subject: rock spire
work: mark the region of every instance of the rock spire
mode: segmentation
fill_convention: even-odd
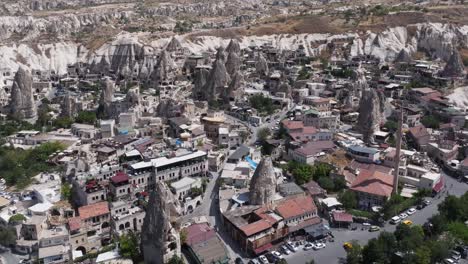
[[[365,89],[362,93],[362,97],[359,104],[359,116],[357,126],[360,131],[363,135],[364,140],[367,144],[372,141],[372,136],[374,132],[379,130],[379,127],[382,116],[381,98],[378,93],[375,89]]]
[[[276,192],[277,182],[271,158],[269,157],[265,157],[260,161],[250,182],[249,195],[250,205],[263,205],[272,203],[274,200]]]
[[[11,92],[10,103],[10,112],[11,114],[20,118],[35,118],[37,115],[37,107],[34,99],[32,86],[33,80],[31,74],[26,70],[20,67],[15,75]]]
[[[166,243],[168,240],[168,236],[171,230],[170,219],[170,210],[168,206],[168,190],[164,187],[162,182],[158,182],[156,186],[156,190],[150,193],[150,195],[142,229],[143,231],[141,237],[141,245],[145,264],[158,264],[165,263],[164,254],[165,256],[167,250]]]
[[[446,65],[442,71],[441,74],[442,77],[461,77],[465,75],[465,70],[463,62],[459,53],[457,50],[454,50],[451,55]]]

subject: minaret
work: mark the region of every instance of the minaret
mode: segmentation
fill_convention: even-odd
[[[400,104],[400,110],[398,114],[399,115],[398,120],[398,126],[396,144],[395,166],[394,171],[394,180],[393,185],[394,183],[394,188],[393,190],[394,194],[398,194],[398,187],[399,171],[400,157],[401,147],[402,133],[403,113],[403,108]]]

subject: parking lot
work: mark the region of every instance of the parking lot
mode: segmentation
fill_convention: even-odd
[[[283,255],[289,264],[303,264],[311,260],[315,260],[315,263],[322,263],[326,264],[343,263],[346,257],[346,252],[343,247],[343,244],[350,241],[355,240],[364,245],[371,239],[378,237],[381,231],[394,232],[396,228],[396,225],[390,224],[388,220],[383,227],[379,231],[371,232],[367,228],[362,228],[362,224],[357,224],[356,230],[333,228],[331,229],[334,237],[334,242],[327,241],[324,248],[317,250],[303,250],[303,248],[299,248],[296,252],[292,252],[288,255]],[[456,180],[446,175],[443,175],[446,183],[447,189],[442,193],[440,195],[430,199],[431,203],[421,210],[417,210],[412,214],[407,216],[404,220],[411,220],[412,224],[423,225],[431,217],[437,213],[437,207],[444,199],[448,194],[460,196],[468,190],[468,185],[464,183],[461,184]],[[468,263],[467,260],[462,259],[457,263]]]

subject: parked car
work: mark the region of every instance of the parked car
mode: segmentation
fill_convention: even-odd
[[[260,257],[259,255],[260,262],[264,264],[269,264],[269,262],[267,258],[263,255],[261,255]]]
[[[235,264],[244,264],[243,260],[239,257],[238,256],[235,260]]]
[[[282,252],[286,255],[289,255],[291,252],[288,248],[287,246],[283,245],[280,247]]]
[[[318,250],[326,247],[326,244],[322,243],[315,243],[314,246],[314,250]]]
[[[410,226],[414,223],[410,220],[404,220],[402,223],[408,226]]]
[[[449,258],[445,258],[447,259],[444,259],[444,263],[447,264],[455,264],[456,263],[453,259]]]
[[[416,211],[416,209],[415,208],[411,208],[407,210],[406,213],[406,214],[411,215],[415,213]]]
[[[307,243],[304,247],[303,249],[306,251],[314,248],[314,245],[311,243]]]
[[[459,261],[461,258],[461,253],[455,250],[452,250],[451,253],[451,258],[456,261]]]
[[[277,251],[271,251],[271,253],[274,257],[278,259],[282,259],[283,257],[281,253]]]
[[[421,203],[417,205],[416,209],[421,210],[427,206],[425,203]]]
[[[343,244],[343,248],[346,250],[352,249],[353,248],[352,243],[348,242],[346,242]]]
[[[399,224],[397,223],[401,222],[401,220],[399,216],[395,216],[391,218],[390,223],[395,224]]]
[[[272,252],[269,252],[265,254],[265,256],[267,259],[269,263],[274,263],[278,260],[277,259],[273,254],[270,253]]]
[[[431,200],[427,199],[424,199],[423,202],[426,206],[431,204]]]
[[[291,242],[289,240],[286,244],[286,245],[292,252],[296,252],[298,248]]]
[[[372,226],[369,228],[369,232],[373,232],[381,230],[380,229],[380,227],[376,226]]]
[[[462,245],[458,246],[454,249],[457,251],[462,255],[460,256],[464,259],[467,258],[468,254],[468,246],[467,246]]]
[[[252,259],[247,263],[250,264],[261,264],[261,262],[256,258]]]
[[[405,213],[402,213],[399,215],[400,219],[405,219],[409,216]]]

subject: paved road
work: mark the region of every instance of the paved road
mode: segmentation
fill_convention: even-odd
[[[14,254],[9,251],[6,251],[0,254],[0,263],[3,264],[18,264],[20,261],[20,256]]]
[[[327,264],[342,263],[346,256],[346,253],[342,246],[346,241],[357,240],[362,245],[366,244],[369,240],[378,236],[380,232],[369,232],[365,230],[363,231],[359,229],[355,231],[344,229],[333,229],[333,233],[335,237],[335,242],[328,243],[326,248],[319,251],[305,251],[301,250],[292,255],[286,256],[286,258],[289,264],[303,264],[312,259],[314,259],[317,264]],[[443,201],[447,194],[444,194],[442,197],[433,199],[431,204],[425,208],[408,217],[415,224],[421,225],[428,221],[426,220],[437,213],[437,206]],[[468,184],[459,182],[449,176],[443,174],[449,194],[460,196],[464,194],[468,189]],[[396,226],[387,223],[382,230],[394,233]]]

